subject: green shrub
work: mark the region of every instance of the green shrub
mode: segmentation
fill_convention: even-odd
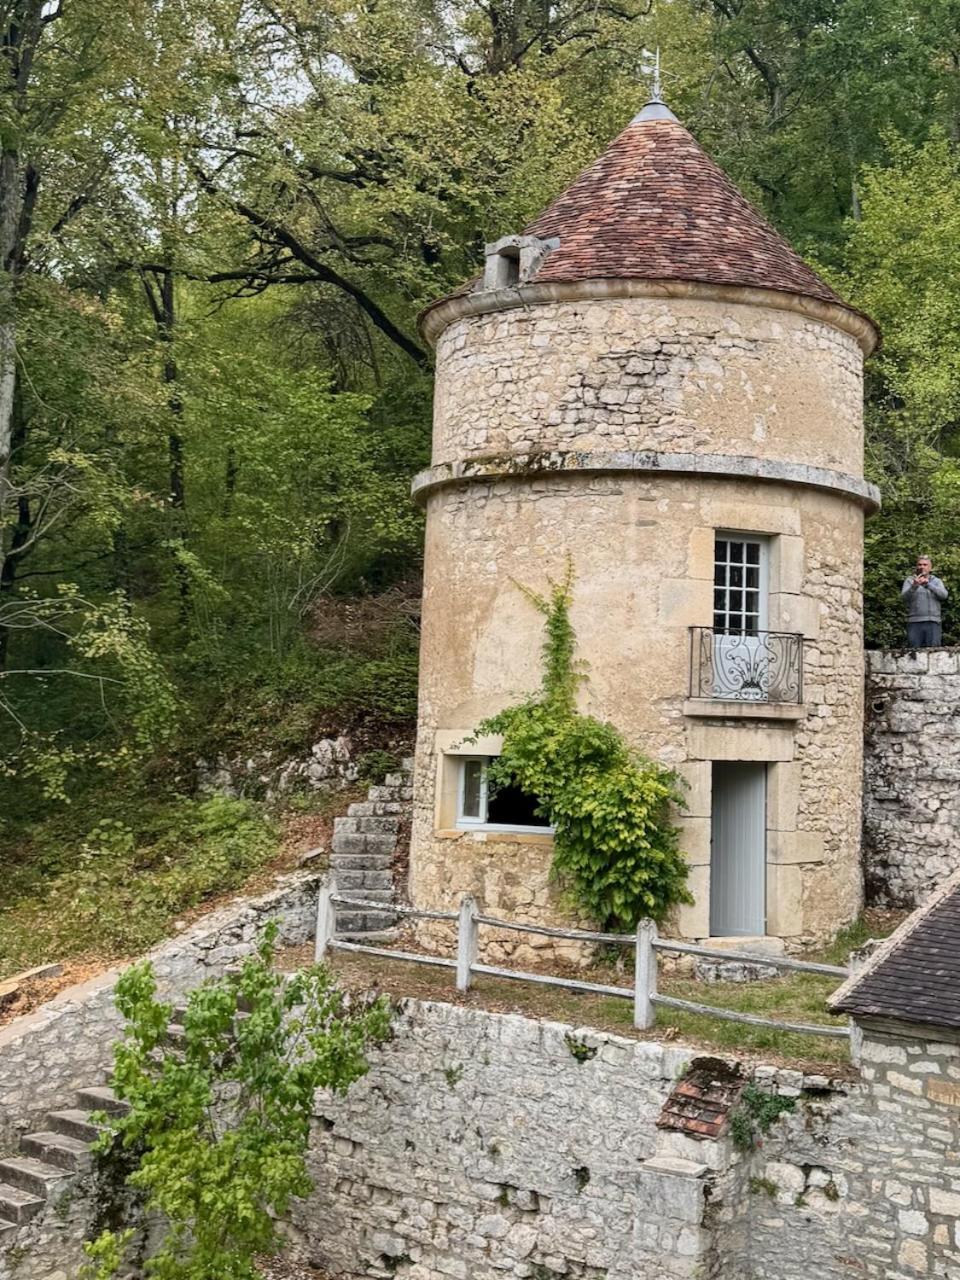
[[[127,1023],[124,1039],[116,1048],[113,1087],[130,1108],[128,1115],[112,1118],[98,1148],[102,1162],[136,1152],[133,1171],[124,1170],[126,1184],[142,1196],[143,1219],[151,1224],[154,1247],[141,1273],[164,1280],[256,1280],[256,1255],[275,1253],[282,1242],[277,1226],[294,1196],[307,1196],[311,1187],[305,1160],[315,1093],[321,1087],[342,1093],[367,1070],[365,1050],[388,1035],[391,1016],[384,1000],[348,1002],[326,969],[318,965],[289,978],[273,967],[276,928],[272,925],[258,954],[246,960],[239,973],[209,982],[189,994],[182,1041],[172,1047],[166,1031],[173,1010],[156,999],[156,983],[149,965],[133,966],[117,982],[117,1004]],[[90,1280],[106,1280],[120,1269],[136,1242],[136,1223],[122,1231],[105,1231],[87,1246]]]

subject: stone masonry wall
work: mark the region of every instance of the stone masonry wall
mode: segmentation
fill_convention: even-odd
[[[868,902],[914,907],[960,867],[960,650],[935,649],[912,651],[880,651],[867,653],[864,800],[864,865]]]
[[[718,1189],[717,1252],[727,1268],[719,1274],[745,1280],[852,1280],[881,1280],[934,1277],[952,1280],[960,1274],[960,1171],[955,1158],[960,1132],[960,1044],[932,1041],[904,1026],[899,1032],[867,1031],[863,1046],[862,1081],[842,1093],[833,1088],[810,1098],[777,1124],[752,1157],[731,1167]]]
[[[391,1043],[373,1058],[371,1073],[342,1100],[319,1095],[310,1166],[317,1190],[297,1211],[295,1236],[305,1257],[338,1277],[413,1280],[560,1280],[665,1280],[669,1277],[725,1280],[955,1280],[960,1273],[960,1044],[932,1041],[910,1032],[866,1032],[861,1079],[839,1080],[761,1065],[747,1069],[756,1088],[791,1100],[793,1105],[746,1154],[726,1138],[700,1141],[656,1128],[661,1104],[696,1051],[456,1007],[408,1001]]]
[[[546,304],[461,319],[445,330],[437,345],[438,376],[435,405],[434,463],[484,456],[555,449],[650,449],[772,457],[862,474],[862,355],[855,339],[818,320],[781,310],[706,299],[632,298]]]
[[[115,984],[122,970],[114,969],[66,990],[35,1011],[0,1028],[0,1154],[15,1153],[21,1134],[33,1129],[49,1110],[71,1105],[75,1089],[105,1083],[112,1064],[112,1050],[123,1023],[113,1003]],[[319,875],[294,876],[272,892],[256,898],[240,900],[199,920],[193,927],[146,954],[154,968],[162,999],[177,1000],[207,977],[216,976],[252,952],[268,921],[278,920],[282,942],[295,946],[314,937]]]
[[[297,1228],[308,1258],[335,1276],[403,1277],[407,1280],[490,1280],[504,1276],[607,1280],[692,1276],[703,1247],[704,1182],[662,1175],[647,1165],[656,1148],[655,1121],[663,1101],[691,1055],[689,1050],[631,1041],[554,1024],[436,1004],[408,1002],[393,1039],[375,1058],[370,1074],[341,1099],[318,1095],[317,1123],[310,1163],[317,1190],[297,1214]]]

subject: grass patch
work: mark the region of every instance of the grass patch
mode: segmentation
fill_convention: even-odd
[[[640,1039],[677,1040],[714,1050],[798,1066],[813,1072],[841,1073],[851,1071],[848,1041],[746,1025],[678,1010],[658,1009],[656,1025],[646,1033],[634,1029],[631,999],[580,993],[515,981],[479,976],[465,996],[455,992],[450,971],[372,957],[333,953],[332,964],[349,985],[365,990],[375,984],[392,995],[443,1001],[584,1026]],[[842,1027],[845,1021],[827,1014],[826,999],[841,983],[837,977],[790,973],[780,978],[750,983],[702,982],[693,978],[661,973],[658,987],[662,994],[772,1019]],[[904,912],[868,912],[811,959],[840,964],[845,962],[849,951],[870,937],[885,937],[901,922]],[[629,988],[632,984],[632,971],[616,977],[609,964],[600,964],[591,972],[578,971],[576,977]],[[544,972],[558,973],[558,966],[550,965]]]
[[[99,820],[84,829],[75,810],[62,811],[34,827],[27,838],[8,839],[0,850],[0,873],[6,889],[0,913],[0,977],[40,963],[93,953],[104,959],[137,954],[168,936],[178,915],[243,882],[279,851],[278,831],[261,807],[249,801],[216,796],[200,800],[170,793],[164,796],[122,795],[101,800]]]

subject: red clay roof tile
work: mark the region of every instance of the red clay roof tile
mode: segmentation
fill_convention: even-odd
[[[779,290],[846,305],[749,203],[681,123],[671,119],[638,119],[631,123],[595,161],[525,231],[543,238],[558,236],[561,244],[547,255],[534,278],[537,283],[633,278],[701,282]]]

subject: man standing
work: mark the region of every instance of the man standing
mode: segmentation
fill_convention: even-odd
[[[901,594],[908,606],[907,640],[910,648],[940,647],[941,643],[941,602],[947,598],[948,592],[940,578],[932,574],[932,562],[929,556],[919,556],[916,562],[916,573],[904,580]]]

